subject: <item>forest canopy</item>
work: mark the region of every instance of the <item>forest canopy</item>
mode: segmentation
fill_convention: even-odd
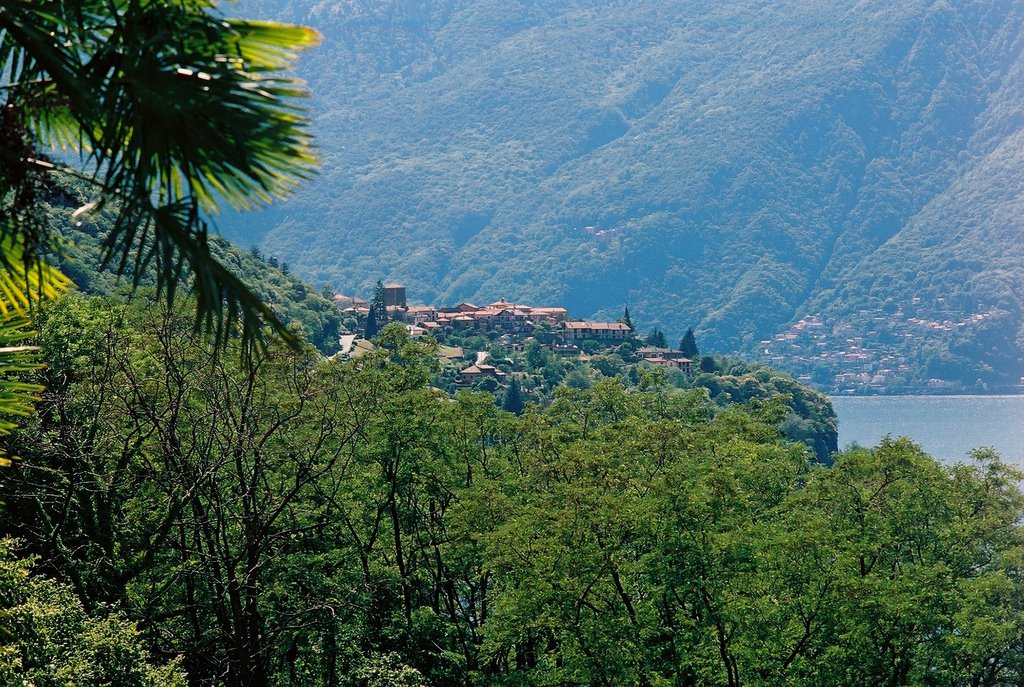
[[[156,666],[176,658],[194,685],[478,685],[545,684],[809,685],[889,684],[1012,685],[1021,681],[1023,504],[1017,471],[982,451],[967,465],[943,466],[903,439],[838,454],[832,467],[817,466],[805,444],[788,441],[777,426],[787,407],[771,397],[717,408],[704,389],[627,388],[611,377],[585,389],[561,388],[548,408],[531,405],[519,416],[499,410],[492,395],[461,391],[454,400],[430,386],[438,361],[431,344],[411,342],[399,326],[382,331],[376,351],[347,364],[281,348],[224,356],[191,329],[190,315],[161,306],[73,296],[49,308],[40,325],[48,391],[37,418],[18,436],[22,462],[0,474],[7,507],[5,532],[18,537],[18,552],[36,556],[35,571],[66,581],[89,614],[117,611],[138,624],[138,636]]]

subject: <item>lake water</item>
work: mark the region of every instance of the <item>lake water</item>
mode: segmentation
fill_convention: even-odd
[[[1024,465],[1024,396],[877,396],[873,397],[831,397],[839,422],[839,444],[842,449],[852,442],[871,447],[887,434],[910,437],[932,455],[947,461],[965,460],[968,450],[981,446],[993,446],[1005,461]]]

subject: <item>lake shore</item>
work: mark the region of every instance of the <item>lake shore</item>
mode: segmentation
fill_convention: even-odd
[[[913,387],[888,387],[884,389],[857,389],[845,390],[827,389],[814,385],[810,385],[815,389],[831,397],[878,397],[901,396],[1024,396],[1024,384],[1018,385],[1004,386],[985,389],[945,388]]]

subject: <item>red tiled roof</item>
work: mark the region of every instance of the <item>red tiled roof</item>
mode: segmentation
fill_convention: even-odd
[[[527,305],[511,303],[502,298],[495,302],[488,305],[488,307],[504,310],[513,309],[523,309],[530,310],[533,308]]]
[[[504,372],[494,366],[483,364],[479,365],[475,364],[461,370],[460,374],[465,375],[490,374],[497,376],[505,376]]]
[[[342,294],[337,294],[332,297],[333,302],[340,305],[348,305],[352,306],[361,305],[368,305],[367,301],[357,296],[350,296]]]

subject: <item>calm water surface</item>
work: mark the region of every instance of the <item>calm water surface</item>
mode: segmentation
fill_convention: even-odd
[[[970,449],[982,446],[993,446],[1006,461],[1024,465],[1024,396],[881,396],[877,397],[831,397],[839,422],[839,444],[842,448],[853,442],[868,446],[874,445],[887,434],[910,437],[932,455],[948,461],[964,460]]]

